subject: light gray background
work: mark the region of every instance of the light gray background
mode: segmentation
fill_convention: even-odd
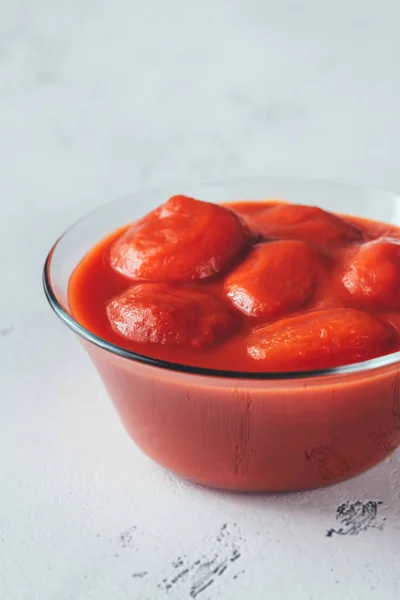
[[[46,251],[65,227],[90,209],[147,184],[255,175],[299,175],[347,179],[400,190],[400,4],[394,0],[278,1],[91,0],[0,0],[0,555],[0,600],[78,600],[167,599],[338,600],[398,599],[400,595],[399,453],[363,477],[326,490],[299,495],[249,497],[208,491],[180,482],[145,458],[125,436],[95,372],[74,338],[48,310],[41,291],[40,272]],[[376,526],[355,536],[326,536],[341,501],[382,500]],[[223,574],[211,573],[218,565]],[[230,562],[236,550],[241,557]]]

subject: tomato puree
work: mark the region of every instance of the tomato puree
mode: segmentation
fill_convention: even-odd
[[[72,314],[81,325],[106,341],[141,355],[182,364],[215,369],[258,372],[323,369],[370,359],[400,350],[400,230],[386,224],[330,213],[318,208],[273,201],[259,202],[242,202],[220,205],[204,202],[183,196],[174,196],[161,206],[135,222],[113,233],[90,250],[73,272],[69,284],[69,302]]]

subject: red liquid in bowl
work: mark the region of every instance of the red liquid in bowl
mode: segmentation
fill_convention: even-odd
[[[400,299],[400,230],[391,226],[350,217],[344,218],[312,208],[272,202],[248,203],[229,205],[233,213],[205,213],[192,219],[178,214],[176,231],[171,228],[177,215],[168,213],[168,232],[157,233],[157,215],[115,232],[92,249],[72,273],[69,286],[69,303],[73,317],[90,332],[121,348],[156,359],[197,367],[254,373],[302,371],[329,368],[370,359],[400,350]],[[85,343],[101,374],[130,435],[146,453],[178,474],[208,485],[244,490],[289,490],[310,488],[345,479],[375,464],[398,445],[400,426],[397,369],[309,379],[254,381],[181,373],[143,364],[117,356]]]
[[[244,203],[231,206],[249,226],[248,242],[244,242],[244,233],[239,230],[240,240],[231,258],[221,271],[199,279],[187,277],[182,264],[179,271],[171,267],[172,276],[183,275],[183,281],[169,282],[169,273],[157,281],[157,266],[150,270],[152,249],[143,248],[151,256],[146,261],[149,278],[137,269],[137,278],[129,278],[110,265],[120,239],[127,235],[129,226],[112,234],[90,251],[71,276],[69,288],[69,301],[73,316],[87,329],[109,342],[136,353],[171,362],[207,368],[242,371],[289,371],[322,369],[369,359],[398,350],[400,341],[396,326],[400,310],[400,246],[393,237],[400,237],[400,230],[358,219],[346,219],[308,207],[275,203]],[[122,310],[119,302],[109,303],[131,289],[136,290],[132,297],[126,300],[123,310],[140,305],[138,315],[131,326],[135,331],[128,337],[113,326]],[[238,230],[234,230],[217,244],[209,235],[205,243],[214,245],[209,253],[218,252],[218,245],[233,247]],[[168,314],[149,315],[149,306],[163,301],[169,295]],[[151,321],[152,332],[139,331],[140,319]],[[221,323],[212,324],[199,313],[200,309]],[[197,248],[192,246],[181,249],[192,257]],[[222,317],[213,299],[219,300],[226,314]],[[191,302],[199,292],[198,305],[192,310]],[[171,302],[180,320],[170,314]],[[186,323],[181,320],[191,310]],[[172,342],[174,336],[180,338],[180,343]],[[126,330],[126,319],[119,328]],[[219,228],[214,234],[219,239]]]

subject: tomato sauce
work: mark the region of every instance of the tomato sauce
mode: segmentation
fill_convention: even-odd
[[[390,225],[329,213],[318,208],[271,201],[215,205],[176,195],[163,205],[136,222],[114,232],[90,250],[73,272],[69,284],[69,304],[73,316],[84,327],[108,342],[142,355],[175,363],[217,369],[254,372],[307,370],[333,367],[371,359],[400,349],[400,230]]]

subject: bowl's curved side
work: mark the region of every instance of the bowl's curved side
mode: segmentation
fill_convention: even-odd
[[[294,491],[314,488],[335,483],[357,475],[387,457],[400,444],[400,373],[398,368],[386,368],[378,374],[354,374],[346,378],[334,377],[322,385],[309,381],[262,383],[254,384],[232,380],[215,385],[212,379],[182,374],[174,374],[108,354],[91,344],[84,343],[102,378],[129,435],[148,456],[180,476],[211,487],[248,491]]]

